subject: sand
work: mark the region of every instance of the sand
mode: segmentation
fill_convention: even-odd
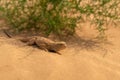
[[[120,29],[118,28],[111,28],[107,31],[106,35],[110,35],[108,37],[108,43],[96,43],[89,38],[95,34],[86,29],[80,29],[83,31],[78,31],[80,38],[79,37],[72,39],[66,43],[69,45],[68,46],[65,50],[61,51],[62,55],[60,55],[53,53],[46,52],[42,50],[37,49],[30,46],[25,46],[24,43],[22,43],[13,39],[10,39],[6,37],[5,36],[1,31],[0,36],[0,80],[120,80],[120,33]],[[29,54],[31,54],[29,56],[25,56]]]

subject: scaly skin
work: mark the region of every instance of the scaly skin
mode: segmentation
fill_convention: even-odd
[[[39,48],[44,50],[47,51],[51,51],[59,53],[59,51],[65,49],[66,47],[66,43],[64,42],[55,42],[49,39],[42,37],[34,36],[32,37],[19,39],[24,42],[25,42],[29,45],[34,45],[34,44],[38,46]]]

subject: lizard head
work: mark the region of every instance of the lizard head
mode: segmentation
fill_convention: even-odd
[[[55,51],[59,51],[65,49],[67,46],[65,42],[56,42],[54,49],[55,47]]]

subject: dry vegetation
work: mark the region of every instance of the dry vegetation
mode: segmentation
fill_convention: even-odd
[[[38,31],[44,34],[48,35],[52,33],[59,35],[70,35],[75,33],[76,26],[77,27],[81,27],[76,25],[87,21],[91,22],[92,25],[95,25],[96,31],[97,29],[100,33],[100,35],[104,34],[105,30],[106,30],[110,27],[106,26],[112,23],[116,24],[119,21],[120,17],[120,11],[119,13],[120,7],[120,1],[118,0],[84,0],[60,0],[62,1],[56,0],[42,0],[44,1],[36,0],[19,0],[21,1],[15,0],[10,1],[6,0],[1,0],[0,5],[1,5],[0,10],[2,12],[4,17],[11,28],[18,32],[28,30],[28,31],[33,30]]]

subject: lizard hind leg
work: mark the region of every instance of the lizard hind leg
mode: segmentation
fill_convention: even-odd
[[[35,42],[36,38],[32,38],[27,41],[27,45],[35,45]]]

